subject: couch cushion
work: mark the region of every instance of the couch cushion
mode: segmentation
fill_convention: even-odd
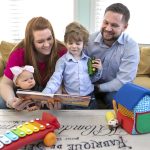
[[[5,62],[6,62],[11,51],[15,45],[15,43],[5,42],[7,41],[1,41],[0,48],[0,52],[4,61]]]
[[[137,76],[146,75],[150,75],[150,47],[141,47],[140,50],[140,62],[138,68]]]
[[[140,76],[136,77],[134,81],[133,82],[138,85],[146,88],[150,88],[150,76],[146,75],[148,76]]]
[[[0,56],[0,78],[3,74],[4,66],[3,60],[1,54]]]

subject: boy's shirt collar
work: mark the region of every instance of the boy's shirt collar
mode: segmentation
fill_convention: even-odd
[[[66,54],[66,58],[68,62],[69,61],[71,60],[77,62],[77,61],[69,52],[69,50]],[[88,56],[84,54],[83,50],[81,56],[80,60],[83,59],[88,59]]]

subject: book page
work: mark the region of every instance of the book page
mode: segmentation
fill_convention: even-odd
[[[89,96],[80,96],[76,95],[60,94],[45,94],[41,92],[33,91],[22,91],[20,90],[16,92],[17,96],[25,100],[41,101],[45,101],[45,100],[49,102],[54,103],[56,101],[58,101],[64,104],[73,105],[77,106],[88,107],[89,103],[90,103],[91,97]]]

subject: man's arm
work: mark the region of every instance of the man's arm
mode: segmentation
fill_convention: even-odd
[[[135,44],[131,44],[127,46],[126,47],[126,48],[124,52],[122,59],[121,57],[121,61],[120,65],[119,70],[116,75],[116,79],[115,77],[114,79],[110,81],[99,85],[100,91],[105,92],[109,92],[118,91],[122,86],[123,85],[128,82],[132,82],[136,76],[137,71],[139,62],[139,49],[138,44],[134,43]]]

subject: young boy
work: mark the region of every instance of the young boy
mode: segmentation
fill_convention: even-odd
[[[55,71],[53,75],[48,82],[45,89],[44,88],[43,93],[47,94],[49,93],[53,94],[58,90],[62,83],[63,83],[64,88],[65,92],[66,93],[70,95],[78,95],[82,96],[93,95],[94,87],[95,86],[91,83],[96,81],[100,78],[101,70],[101,63],[99,59],[96,59],[94,62],[93,67],[97,69],[98,70],[96,74],[92,77],[89,76],[87,63],[89,59],[89,57],[84,54],[82,50],[87,43],[89,35],[88,31],[80,24],[76,22],[71,22],[66,28],[65,34],[64,37],[64,41],[68,50],[68,52],[59,59],[56,64]],[[93,98],[90,103],[88,108],[87,109],[96,109],[96,102]],[[85,109],[84,107],[81,107],[64,105],[63,109]]]

